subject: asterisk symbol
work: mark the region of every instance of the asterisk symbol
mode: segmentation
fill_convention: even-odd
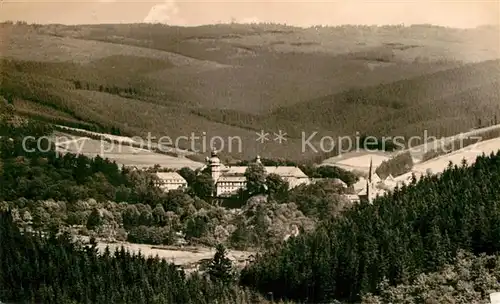
[[[260,133],[256,132],[257,137],[258,136],[256,140],[257,141],[261,143],[264,143],[265,141],[269,141],[269,137],[268,139],[269,134],[270,133],[268,133],[263,130],[261,130]]]
[[[287,141],[286,137],[284,137],[288,134],[281,131],[283,130],[279,130],[279,133],[274,133],[275,137],[274,140],[279,142],[280,145],[283,141]]]

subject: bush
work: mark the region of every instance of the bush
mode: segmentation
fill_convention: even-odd
[[[138,243],[156,245],[172,245],[175,241],[175,234],[169,229],[165,227],[155,227],[140,226],[132,228],[128,233],[127,241],[134,243]]]
[[[383,162],[376,170],[377,175],[382,179],[384,179],[390,175],[396,177],[404,174],[410,172],[414,165],[412,156],[410,152],[405,152],[398,155],[388,160]]]

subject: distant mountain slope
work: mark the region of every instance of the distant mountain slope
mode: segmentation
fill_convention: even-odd
[[[317,128],[331,130],[338,134],[353,134],[357,131],[364,132],[379,136],[409,136],[427,129],[431,133],[437,133],[444,136],[459,132],[475,126],[479,117],[486,121],[493,118],[494,114],[500,114],[500,60],[494,60],[465,66],[414,78],[362,89],[355,89],[289,107],[279,109],[265,119],[278,121],[286,119],[296,122],[297,130]]]
[[[188,28],[141,24],[93,25],[71,26],[55,25],[31,27],[3,27],[4,44],[8,46],[1,55],[21,60],[42,61],[70,61],[96,68],[95,75],[118,75],[123,78],[141,78],[141,82],[159,97],[166,94],[181,103],[203,108],[236,110],[257,114],[265,114],[279,107],[284,107],[355,87],[363,87],[405,79],[457,66],[457,61],[475,61],[498,57],[498,46],[493,43],[496,38],[491,30],[462,31],[453,29],[416,27],[405,28],[393,27],[298,28],[279,25],[219,25]],[[75,70],[69,67],[68,72]]]
[[[301,150],[301,137],[318,130],[321,135],[337,136],[354,135],[356,131],[377,135],[416,135],[426,129],[439,135],[458,132],[474,126],[478,118],[486,120],[498,111],[498,60],[464,66],[459,60],[472,61],[490,58],[499,50],[490,42],[481,42],[478,37],[493,37],[490,29],[480,29],[467,31],[439,28],[362,27],[318,28],[302,29],[277,25],[225,25],[185,28],[154,25],[13,26],[0,24],[2,49],[0,55],[0,94],[12,101],[19,112],[50,120],[56,118],[58,124],[67,123],[75,127],[93,126],[103,132],[118,128],[129,135],[167,135],[173,138],[206,132],[207,136],[242,137],[242,153],[230,152],[233,157],[249,158],[258,153],[265,157],[286,157],[298,160],[327,156],[320,153]],[[273,141],[273,133],[280,130],[288,134],[288,142],[280,144]],[[255,140],[260,129],[270,133],[268,142],[259,145]],[[460,48],[467,56],[458,56]]]
[[[321,133],[312,141],[318,147],[321,135],[338,136],[353,135],[357,132],[383,136],[422,136],[425,129],[431,135],[444,136],[467,130],[475,126],[479,118],[486,122],[496,113],[500,114],[499,93],[498,61],[492,61],[459,68],[391,84],[348,91],[322,99],[280,109],[269,115],[256,115],[227,110],[196,110],[189,107],[182,107],[180,103],[157,100],[140,91],[136,96],[110,92],[99,92],[96,88],[88,90],[84,87],[76,89],[70,81],[56,80],[48,76],[18,72],[2,78],[2,90],[10,92],[23,100],[14,103],[17,109],[29,109],[29,101],[60,110],[64,119],[69,114],[76,119],[110,127],[117,127],[128,134],[146,136],[149,131],[155,136],[167,135],[173,138],[194,134],[198,136],[205,132],[207,137],[220,136],[226,139],[237,136],[242,140],[242,153],[236,152],[237,147],[233,147],[232,155],[239,158],[248,158],[258,153],[268,157],[286,157],[294,159],[308,158],[321,155],[312,151],[301,152],[301,138],[303,133],[309,135],[316,130]],[[255,142],[255,133],[261,130],[269,131],[271,141],[262,146]],[[289,139],[285,146],[273,142],[272,132],[285,131]],[[44,111],[52,117],[55,113]],[[200,149],[200,140],[195,149]]]
[[[279,59],[274,59],[261,65],[247,65],[224,69],[202,71],[188,70],[182,68],[161,70],[150,74],[156,88],[166,90],[175,91],[180,98],[197,102],[197,106],[209,109],[223,109],[247,112],[257,114],[265,114],[279,107],[292,105],[321,96],[340,92],[353,87],[365,87],[383,82],[387,83],[453,67],[458,65],[452,63],[440,64],[386,63],[371,68],[367,62],[353,59],[343,55],[336,56],[315,54],[282,54]],[[284,63],[288,59],[288,66]]]
[[[236,110],[258,114],[265,113],[281,106],[287,106],[321,96],[337,93],[355,86],[367,86],[409,78],[456,66],[453,61],[474,61],[498,58],[498,38],[493,30],[481,29],[470,31],[420,26],[406,28],[396,27],[374,27],[352,26],[333,28],[314,28],[306,29],[272,24],[250,25],[228,24],[185,28],[156,25],[118,25],[67,27],[57,26],[41,28],[40,33],[68,36],[158,49],[190,57],[229,65],[236,68],[201,71],[197,68],[166,69],[151,74],[157,90],[166,90],[179,99],[203,108]]]
[[[260,55],[262,51],[269,51],[276,54],[291,53],[318,53],[334,55],[350,53],[359,55],[368,54],[370,58],[381,47],[388,47],[397,59],[432,61],[440,59],[453,59],[469,62],[475,62],[498,58],[499,43],[498,28],[492,27],[483,27],[472,29],[457,29],[426,25],[415,25],[408,27],[398,26],[363,26],[349,25],[334,27],[321,27],[301,28],[276,24],[223,24],[192,27],[180,27],[157,24],[110,24],[106,25],[88,25],[70,26],[58,25],[40,26],[35,29],[38,33],[140,46],[168,51],[199,59],[231,64],[240,64],[244,62],[261,62]]]

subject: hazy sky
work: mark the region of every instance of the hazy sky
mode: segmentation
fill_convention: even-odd
[[[0,20],[21,20],[29,22],[73,24],[159,22],[176,25],[194,25],[234,21],[243,22],[257,21],[286,23],[292,25],[306,26],[320,24],[326,25],[351,24],[404,24],[427,23],[456,27],[473,27],[485,24],[500,24],[500,0],[488,1],[471,0],[467,1],[436,1],[426,0],[404,1],[363,1],[359,0],[321,1],[253,1],[235,0],[215,1],[199,0],[195,1],[177,0],[156,1],[98,0],[77,1],[73,0],[50,1],[30,0],[0,0]]]

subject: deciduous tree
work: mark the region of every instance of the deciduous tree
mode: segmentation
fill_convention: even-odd
[[[255,163],[251,163],[247,168],[245,172],[246,182],[246,188],[247,192],[251,195],[263,194],[266,190],[266,174],[265,169],[262,164]]]
[[[209,198],[214,194],[215,190],[215,186],[214,182],[212,178],[209,174],[201,173],[203,174],[199,174],[195,177],[194,182],[192,187],[194,194],[200,198],[205,199]]]
[[[103,220],[98,209],[96,208],[94,208],[88,217],[86,225],[87,229],[91,230],[95,230],[102,225],[103,221]]]

